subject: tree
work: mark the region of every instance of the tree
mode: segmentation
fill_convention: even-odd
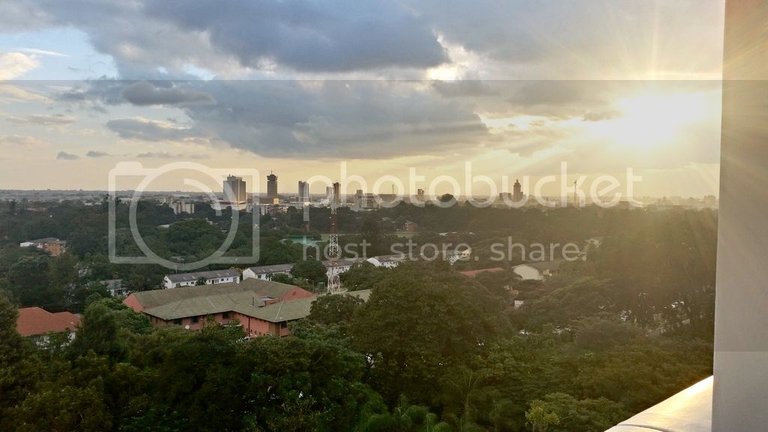
[[[198,286],[202,286],[207,284],[207,279],[204,277],[199,277],[196,282],[195,285]]]
[[[11,266],[8,272],[8,280],[11,292],[22,306],[38,306],[48,310],[63,310],[65,301],[62,288],[51,283],[50,274],[51,257],[44,255],[24,256]]]
[[[352,291],[371,289],[378,282],[383,279],[390,269],[383,267],[377,267],[369,262],[355,263],[351,268],[340,276],[341,282],[345,289]]]
[[[368,301],[353,318],[351,330],[355,348],[370,356],[373,364],[371,371],[373,383],[389,403],[393,403],[403,394],[415,401],[429,403],[437,380],[449,368],[463,362],[482,351],[483,347],[504,331],[506,322],[502,312],[502,306],[484,288],[449,270],[447,263],[402,264],[376,286]]]
[[[330,324],[347,323],[351,321],[355,313],[361,306],[364,302],[358,297],[350,295],[325,295],[319,297],[312,305],[308,319],[323,324]]]
[[[627,414],[621,405],[604,398],[579,400],[568,394],[560,393],[552,393],[547,395],[543,399],[531,401],[531,407],[526,413],[526,419],[533,427],[533,431],[546,432],[602,432],[626,418]]]
[[[313,286],[326,280],[327,276],[327,270],[324,264],[320,261],[311,259],[309,260],[299,261],[293,266],[290,272],[293,277],[308,280]]]

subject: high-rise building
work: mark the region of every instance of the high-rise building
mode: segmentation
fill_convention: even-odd
[[[513,186],[513,197],[512,197],[514,202],[521,202],[524,200],[525,196],[523,192],[522,191],[522,186],[518,179],[516,181]]]
[[[303,203],[309,202],[310,201],[309,196],[309,186],[308,182],[303,181],[299,181],[298,184],[298,202]]]
[[[278,182],[277,184],[278,177],[271,172],[267,177],[267,199],[273,199],[278,198]]]
[[[333,182],[333,197],[334,203],[337,207],[341,202],[340,182],[335,182],[334,184]]]
[[[225,201],[232,203],[244,203],[247,201],[246,186],[246,182],[240,177],[229,175],[223,184]]]

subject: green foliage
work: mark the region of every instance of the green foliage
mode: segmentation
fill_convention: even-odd
[[[391,271],[385,267],[377,267],[368,262],[355,263],[347,272],[343,273],[340,277],[343,287],[349,291],[353,291],[371,289]]]
[[[327,269],[320,260],[310,259],[297,262],[290,271],[293,278],[308,280],[313,286],[318,284],[318,283],[326,281],[327,277]]]
[[[573,431],[594,432],[602,432],[623,420],[628,414],[621,405],[605,398],[578,400],[572,396],[564,393],[552,393],[547,395],[541,400],[534,400],[526,414],[526,419],[533,427],[533,431],[550,432],[569,432]]]
[[[390,241],[383,219],[416,221],[423,229],[416,241],[467,241],[476,249],[505,237],[561,241],[601,235],[605,242],[585,260],[567,265],[554,277],[541,282],[518,281],[506,263],[493,264],[505,270],[466,279],[445,263],[404,264],[393,271],[359,264],[342,278],[347,289],[373,289],[367,304],[351,296],[323,296],[314,304],[309,319],[291,323],[292,337],[245,340],[241,328],[207,323],[203,330],[194,333],[175,326],[153,328],[146,317],[105,296],[99,281],[121,277],[130,289],[154,288],[166,270],[155,266],[123,266],[110,264],[105,256],[104,210],[68,204],[52,205],[46,215],[24,214],[23,206],[0,214],[0,237],[10,241],[0,248],[0,287],[7,287],[16,302],[86,311],[75,341],[60,335],[38,345],[21,338],[15,330],[16,306],[0,295],[0,430],[167,431],[340,431],[455,432],[589,431],[602,430],[711,374],[711,332],[715,218],[710,212],[632,212],[559,209],[550,212],[399,206],[364,216],[342,209],[338,218],[351,235]],[[195,254],[214,246],[225,220],[206,211],[190,222],[148,202],[139,207],[141,231],[160,254]],[[297,262],[302,248],[282,239],[303,223],[299,213],[262,217],[262,264]],[[9,242],[55,235],[72,242],[72,253],[55,258]],[[298,262],[293,275],[274,280],[312,284],[325,280],[325,268],[316,261]],[[327,229],[328,209],[313,209],[313,230]],[[126,205],[119,204],[118,228],[127,227]],[[237,248],[248,249],[247,230],[238,233]],[[511,312],[510,300],[525,300],[525,307]],[[119,239],[123,252],[131,248],[126,236]],[[185,250],[189,241],[195,243],[195,250]],[[460,232],[440,236],[429,232]],[[161,224],[173,224],[166,230],[156,228]]]
[[[437,380],[448,367],[462,362],[481,351],[483,346],[498,337],[505,329],[501,307],[482,286],[472,285],[467,279],[449,271],[444,263],[418,265],[403,265],[379,283],[368,301],[355,316],[351,330],[356,348],[372,357],[373,364],[371,375],[374,384],[389,402],[404,394],[415,401],[432,402],[424,396],[431,394]]]
[[[326,295],[318,298],[312,305],[308,319],[323,324],[332,324],[347,323],[351,321],[353,316],[364,303],[362,299],[351,295]]]

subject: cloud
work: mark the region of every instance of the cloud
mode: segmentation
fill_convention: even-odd
[[[39,62],[32,56],[17,52],[11,52],[9,53],[0,53],[0,80],[11,80],[19,77],[39,66]]]
[[[61,151],[57,154],[56,158],[57,160],[61,160],[70,161],[79,159],[79,156],[74,154],[69,153],[62,151]]]
[[[135,139],[153,142],[160,141],[168,141],[183,140],[197,137],[197,135],[192,129],[178,126],[169,122],[164,122],[140,118],[123,118],[111,120],[106,123],[107,128],[122,138],[127,139]]]
[[[18,51],[29,54],[46,56],[61,57],[69,57],[69,55],[60,52],[40,49],[32,48],[19,48]]]
[[[91,150],[86,153],[86,157],[93,158],[99,158],[112,156],[108,153],[99,151]]]
[[[186,89],[174,87],[170,84],[166,83],[157,83],[166,87],[157,87],[145,81],[140,81],[127,86],[122,92],[122,96],[129,102],[134,105],[142,106],[155,105],[175,105],[179,106],[198,105],[206,105],[214,103],[213,99],[209,94],[191,89]]]
[[[429,24],[412,11],[394,2],[379,0],[360,2],[356,0],[342,0],[324,4],[305,0],[286,2],[271,0],[255,2],[247,0],[233,0],[225,8],[216,0],[201,0],[192,7],[185,0],[146,0],[145,7],[148,15],[165,19],[188,31],[208,33],[212,46],[236,56],[244,66],[257,68],[266,60],[304,71],[339,71],[362,70],[384,67],[409,67],[422,68],[436,66],[448,60]]]
[[[622,114],[620,112],[613,110],[609,111],[595,112],[586,112],[582,120],[590,122],[595,122],[614,119]]]
[[[137,158],[150,159],[174,159],[179,160],[200,159],[204,159],[209,156],[202,154],[176,154],[165,152],[144,152],[136,155]]]
[[[4,136],[0,136],[0,144],[28,147],[29,146],[37,146],[45,144],[45,142],[37,138],[28,136],[14,135],[6,135]]]
[[[45,126],[58,126],[70,124],[77,120],[73,117],[60,114],[55,114],[53,115],[38,115],[16,116],[9,116],[4,119],[7,121],[18,124],[27,124]]]

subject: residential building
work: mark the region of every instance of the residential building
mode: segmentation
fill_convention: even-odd
[[[200,280],[204,279],[207,285],[227,283],[240,283],[240,272],[236,269],[228,269],[226,270],[220,270],[178,274],[171,274],[164,276],[163,283],[164,288],[169,289],[187,286],[195,286]]]
[[[288,324],[293,321],[304,318],[309,314],[316,295],[296,286],[256,279],[248,279],[239,284],[226,284],[207,286],[186,287],[173,290],[161,290],[138,292],[130,295],[124,302],[129,307],[148,316],[153,325],[179,325],[190,330],[199,330],[210,320],[220,324],[238,323],[248,337],[270,336],[285,336],[289,334]],[[366,300],[371,292],[361,292],[352,293]]]
[[[50,238],[45,238],[23,242],[18,245],[21,247],[33,247],[44,251],[48,253],[52,256],[58,256],[66,252],[67,246],[67,242],[56,238],[48,237]]]
[[[123,296],[128,294],[128,290],[124,287],[122,279],[114,279],[110,280],[105,280],[98,282],[105,287],[109,294],[113,297]]]
[[[67,333],[73,339],[76,330],[80,323],[80,316],[67,312],[52,313],[38,307],[29,307],[27,308],[20,308],[16,326],[18,333],[24,337],[30,337],[38,339],[38,343],[44,344],[47,340],[47,335],[54,333]]]
[[[250,279],[271,280],[273,276],[280,274],[284,274],[288,275],[294,264],[280,264],[278,265],[273,265],[250,267],[244,270],[242,276],[243,280]]]

